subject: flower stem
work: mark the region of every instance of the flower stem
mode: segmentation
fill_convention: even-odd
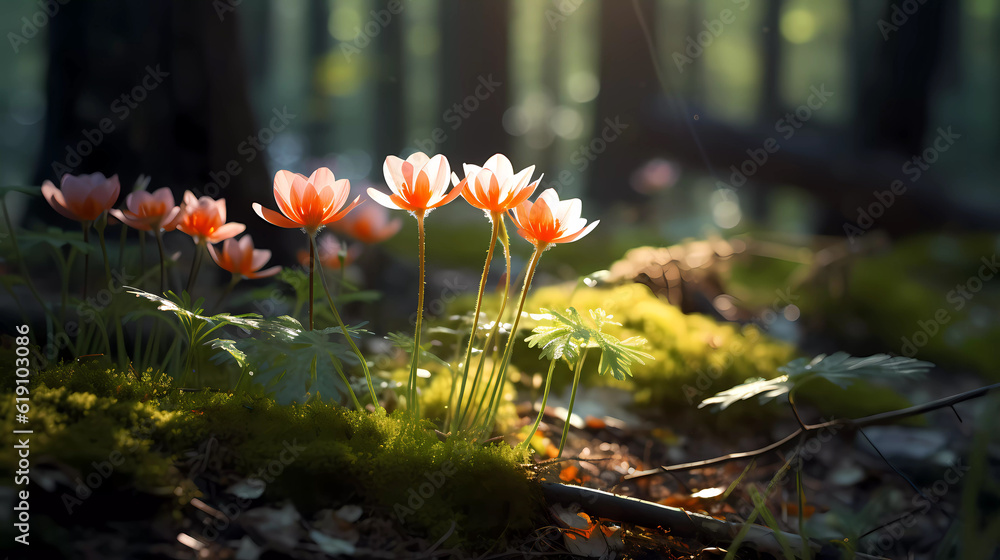
[[[232,278],[230,282],[225,289],[221,294],[215,305],[215,309],[222,311],[221,310],[221,305],[230,294],[242,278],[242,276],[238,274],[233,274]]]
[[[528,266],[517,310],[514,316],[512,327],[509,334],[497,377],[497,384],[491,397],[491,406],[485,419],[484,430],[489,430],[495,418],[502,397],[504,384],[509,363],[516,340],[516,333],[528,292],[539,261],[543,252],[547,248],[547,244],[541,243],[536,246]]]
[[[88,246],[88,250],[84,252],[84,261],[83,268],[84,266],[83,277],[83,294],[82,299],[86,302],[88,291],[89,263],[89,234],[90,222],[82,222],[83,238],[84,243]]]
[[[367,362],[360,350],[353,340],[334,303],[332,295],[327,285],[321,268],[319,272],[320,282],[323,288],[336,322],[341,329],[351,348],[358,358],[366,378],[373,404],[377,409],[381,407],[376,394],[370,371],[368,367]],[[318,248],[313,243],[313,251],[318,253]],[[352,394],[354,389],[350,389]],[[335,369],[337,365],[335,362]]]
[[[509,246],[509,240],[504,223],[501,219],[500,224],[500,241],[503,246],[505,261],[505,284],[504,293],[496,320],[484,344],[484,350],[478,365],[470,393],[472,396],[478,395],[477,390],[483,373],[488,349],[493,347],[498,338],[499,329],[502,324],[504,312],[509,299],[510,292],[511,264]],[[485,391],[483,399],[472,398],[476,403],[476,409],[469,426],[475,426],[478,420],[486,393]],[[463,425],[471,405],[463,413],[463,417],[459,419],[459,427]]]
[[[191,294],[203,257],[205,250],[205,242],[201,242],[196,245],[196,252],[192,262],[192,266],[186,288],[186,291]]]
[[[567,439],[576,396],[582,370],[589,348],[585,348],[582,353],[579,360],[576,365],[570,400],[564,426],[559,445],[557,458],[561,456]]]
[[[419,404],[417,400],[417,372],[419,361],[421,329],[425,290],[425,247],[424,210],[417,210],[415,214],[418,227],[418,252],[419,270],[418,301],[413,349],[407,395],[407,408],[415,417],[419,417]]]
[[[308,318],[308,330],[313,330],[314,326],[314,297],[315,257],[316,250],[315,243],[315,234],[309,236],[309,253],[308,304],[309,315]]]
[[[118,262],[120,270],[124,270],[124,256],[126,243],[127,233],[127,226],[123,221],[120,226],[122,226],[119,244],[119,249]]]
[[[13,222],[10,217],[5,200],[0,196],[0,209],[2,209],[3,214],[7,231],[10,237],[15,262],[20,264],[25,282],[29,290],[41,306],[44,312],[51,317],[53,321],[57,321],[54,314],[45,303],[34,284],[29,272],[27,264],[21,255]],[[64,321],[59,321],[59,324],[64,325]],[[65,310],[65,303],[64,308],[63,313]]]
[[[143,272],[145,271],[145,231],[139,230],[139,276],[141,277]],[[161,281],[160,294],[164,293],[163,292],[162,277],[162,270],[161,272]],[[163,261],[161,253],[161,266]]]
[[[549,395],[553,371],[556,364],[556,359],[551,359],[543,392],[543,397],[541,402],[540,409],[535,421],[525,439],[519,446],[523,449],[529,445],[532,438],[536,432],[543,416],[547,404],[547,400]]]
[[[455,419],[460,418],[462,413],[462,403],[472,356],[472,352],[477,330],[483,297],[490,267],[499,232],[498,220],[503,220],[502,214],[494,214],[492,222],[492,236],[480,282],[470,335],[464,363],[462,377],[455,410]],[[475,398],[474,393],[471,398]]]
[[[109,290],[111,287],[112,278],[110,268],[110,264],[105,239],[104,228],[102,227],[97,229],[99,244],[101,249],[105,272],[108,285]]]
[[[165,251],[162,236],[162,231],[158,229],[155,233],[160,259],[160,287],[159,292],[161,295],[164,293],[166,284],[165,271]],[[140,237],[141,243],[144,247],[144,232],[140,232]],[[145,270],[143,265],[142,271]]]

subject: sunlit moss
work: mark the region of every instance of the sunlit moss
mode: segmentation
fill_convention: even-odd
[[[32,455],[51,457],[86,476],[100,463],[116,459],[107,487],[129,486],[152,492],[171,487],[187,488],[181,495],[193,496],[198,493],[181,475],[201,466],[266,481],[265,500],[291,498],[304,515],[346,503],[360,503],[380,514],[393,516],[407,532],[436,538],[446,533],[454,520],[457,524],[449,544],[488,545],[508,531],[523,531],[533,527],[540,502],[538,488],[521,465],[528,457],[506,445],[483,446],[456,439],[440,442],[428,421],[415,423],[402,413],[391,414],[359,412],[322,402],[282,407],[266,397],[206,391],[193,393],[170,392],[153,382],[98,365],[70,364],[38,373],[32,385]],[[12,394],[0,399],[0,425],[8,432],[15,428]],[[9,448],[0,455],[0,467],[14,471],[17,458]]]

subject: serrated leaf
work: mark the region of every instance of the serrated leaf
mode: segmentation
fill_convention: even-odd
[[[413,337],[401,332],[395,332],[393,333],[388,333],[385,337],[393,346],[402,350],[408,354],[412,355],[414,348],[414,341]],[[430,351],[431,344],[429,342],[420,346],[420,356],[435,362],[449,369],[451,368],[451,364]]]
[[[699,408],[712,404],[719,405],[721,410],[736,402],[759,395],[761,404],[768,402],[776,397],[786,394],[812,379],[823,378],[845,389],[854,382],[861,379],[905,378],[924,374],[928,369],[935,367],[933,363],[905,357],[880,354],[864,357],[853,357],[843,351],[828,355],[820,355],[810,360],[806,358],[798,358],[779,368],[783,375],[770,380],[752,379],[717,394],[702,401]]]
[[[595,325],[586,323],[576,309],[571,307],[560,313],[546,308],[540,311],[556,324],[550,325],[541,325],[532,330],[533,334],[525,339],[531,347],[538,347],[542,350],[541,359],[564,359],[572,364],[580,357],[583,348],[598,348],[602,351],[598,371],[600,375],[610,374],[620,381],[631,375],[631,365],[635,360],[642,364],[644,359],[652,360],[653,356],[638,349],[647,343],[642,337],[631,337],[624,342],[602,330],[605,325],[619,325],[600,308],[590,310],[590,315]]]

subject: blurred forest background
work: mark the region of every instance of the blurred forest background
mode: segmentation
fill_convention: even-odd
[[[980,230],[996,225],[1000,196],[994,187],[1000,166],[1000,5],[991,0],[637,0],[633,1],[557,0],[400,0],[148,2],[62,2],[43,0],[0,4],[9,46],[0,50],[0,182],[36,185],[67,172],[119,173],[125,191],[140,173],[153,176],[152,185],[228,198],[230,219],[261,227],[249,204],[270,201],[271,179],[278,168],[307,173],[324,164],[356,186],[382,184],[381,163],[386,154],[444,153],[458,172],[462,162],[481,163],[494,152],[508,153],[517,168],[533,164],[563,196],[583,196],[586,217],[610,220],[603,239],[625,235],[646,244],[663,244],[715,232],[765,231],[840,235],[895,180],[905,180],[907,190],[874,226],[895,235],[932,230]],[[942,129],[958,136],[914,177],[912,158],[932,147]],[[449,220],[479,220],[478,214],[445,208]]]

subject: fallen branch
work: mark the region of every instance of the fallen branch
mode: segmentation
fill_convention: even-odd
[[[779,441],[755,450],[735,453],[704,460],[661,467],[644,471],[638,471],[624,477],[625,481],[663,473],[692,470],[730,461],[759,456],[783,447],[803,434],[838,426],[845,426],[851,428],[863,428],[867,426],[885,423],[951,406],[958,403],[985,395],[989,392],[1000,388],[1000,383],[997,383],[908,408],[872,415],[858,419],[837,419],[818,424],[804,424],[794,432]]]
[[[629,497],[621,496],[593,489],[556,483],[543,483],[542,488],[547,501],[552,504],[570,505],[579,504],[584,511],[594,516],[654,529],[658,527],[668,530],[671,536],[694,539],[707,544],[729,544],[743,527],[741,523],[726,522],[712,517]],[[775,532],[765,526],[751,525],[742,542],[761,552],[765,552],[777,558],[785,558],[784,553]],[[805,542],[799,535],[782,532],[781,535],[793,550],[800,551],[807,542],[813,558],[822,551],[833,549],[834,545],[811,539]],[[879,557],[856,553],[855,559],[873,560]]]

